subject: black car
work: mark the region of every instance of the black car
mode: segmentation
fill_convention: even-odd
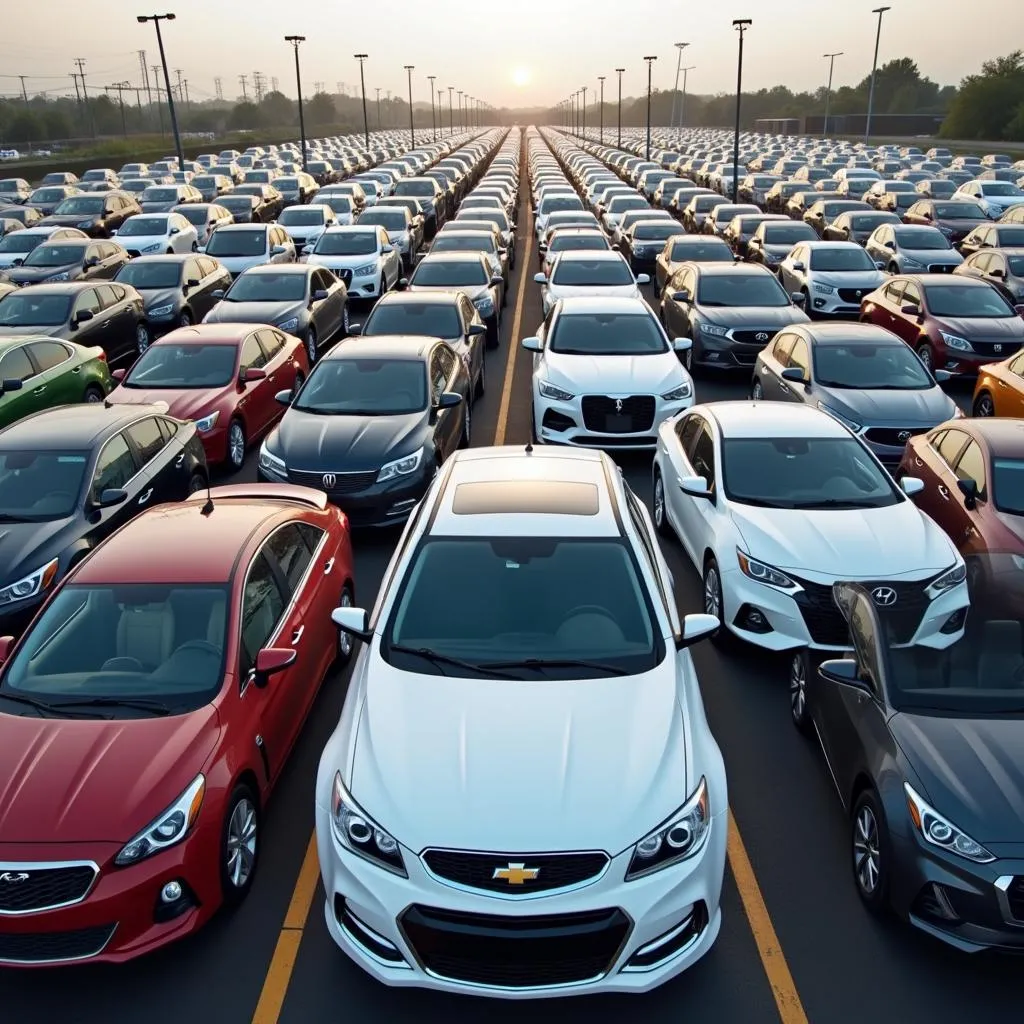
[[[855,211],[841,213],[827,224],[822,233],[822,238],[827,241],[853,241],[863,245],[878,226],[886,223],[897,224],[902,223],[901,218],[896,214],[886,211]]]
[[[0,207],[0,220],[12,220],[20,222],[23,227],[32,227],[42,224],[44,220],[43,214],[36,207],[26,206],[15,206],[5,205]]]
[[[154,336],[179,327],[183,327],[200,322],[220,299],[213,292],[223,292],[231,286],[231,273],[213,257],[195,254],[147,255],[133,259],[120,270],[115,280],[120,283],[131,286],[142,296],[145,306],[145,315]]]
[[[18,285],[113,278],[129,260],[128,252],[118,243],[111,241],[65,239],[53,242],[49,240],[35,247],[23,260],[19,260],[4,275],[10,282]]]
[[[353,526],[386,526],[403,523],[419,501],[446,457],[470,442],[470,379],[464,363],[447,342],[423,337],[379,336],[336,347],[321,357],[298,393],[280,392],[277,399],[289,407],[277,427],[266,437],[259,454],[258,477],[261,481],[295,483],[320,489],[347,514]]]
[[[116,191],[107,191],[100,193],[74,195],[62,202],[53,213],[43,218],[39,223],[45,225],[75,227],[96,238],[110,238],[112,232],[120,227],[128,217],[142,212],[142,208],[135,197],[126,192]]]
[[[445,194],[442,188],[434,178],[425,176],[404,179],[396,184],[393,197],[414,197],[418,202],[419,212],[423,216],[425,240],[432,239],[446,218],[446,209]]]
[[[248,183],[236,187],[232,193],[223,197],[224,200],[234,200],[238,197],[247,195],[253,197],[257,200],[257,204],[253,207],[251,220],[260,223],[265,223],[275,220],[284,208],[285,204],[284,197],[273,185],[260,183]],[[234,215],[235,207],[228,202],[223,203]],[[236,213],[236,223],[240,221]]]
[[[53,213],[62,202],[74,195],[79,194],[79,190],[72,186],[56,185],[58,186],[42,186],[34,190],[25,203],[38,210],[44,216]]]
[[[793,671],[790,686],[791,716],[799,730],[820,740],[831,775],[849,818],[849,854],[855,887],[867,910],[880,914],[894,912],[919,929],[965,952],[989,948],[1024,953],[1024,767],[1024,580],[1018,554],[1001,552],[966,557],[966,565],[954,566],[960,581],[967,580],[970,610],[960,609],[936,637],[949,641],[944,648],[904,643],[917,626],[921,606],[910,590],[891,599],[870,584],[836,583],[828,595],[849,626],[851,656]],[[1016,500],[1016,481],[1006,477],[1004,498]]]
[[[679,233],[679,225],[669,217],[662,220],[645,220],[636,223],[623,232],[618,248],[634,272],[654,270],[658,256],[663,251],[666,241]]]
[[[233,192],[222,196],[218,200],[218,205],[222,206],[232,214],[235,223],[258,223],[262,221],[263,200],[257,195]]]
[[[103,347],[110,362],[131,361],[149,346],[150,334],[142,297],[134,288],[119,283],[85,281],[34,285],[17,289],[0,298],[0,336],[19,336],[39,335],[72,341],[82,345]]]
[[[0,632],[6,635],[20,633],[61,578],[107,536],[149,506],[181,499],[207,485],[207,463],[195,424],[168,417],[165,406],[86,404],[45,410],[20,420],[0,433]]]

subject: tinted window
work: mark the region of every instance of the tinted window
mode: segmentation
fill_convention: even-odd
[[[62,345],[56,342],[46,341],[31,344],[29,348],[32,356],[41,371],[45,371],[54,368],[68,359],[68,350]],[[6,360],[0,360],[0,378],[6,376]]]
[[[0,379],[25,381],[32,377],[36,372],[24,347],[18,347],[0,357]]]
[[[700,432],[689,456],[689,460],[696,474],[705,477],[709,487],[713,488],[715,480],[716,464],[713,439],[706,425]]]
[[[253,668],[257,654],[267,643],[275,631],[285,606],[285,600],[269,562],[261,551],[256,558],[249,571],[243,593],[241,615],[241,673],[243,680]]]
[[[124,438],[120,435],[115,435],[104,447],[99,457],[94,474],[92,490],[92,497],[98,500],[104,490],[121,488],[135,475],[136,469],[134,458]]]
[[[221,257],[238,257],[261,256],[266,253],[267,235],[265,231],[261,229],[234,231],[229,231],[222,228],[212,235],[207,246],[207,252],[211,255]]]
[[[328,231],[319,238],[314,249],[314,253],[325,255],[365,255],[377,253],[378,248],[378,241],[376,232],[336,232]]]
[[[313,412],[323,415],[401,415],[423,410],[426,406],[426,373],[422,361],[409,359],[393,359],[345,358],[324,360],[316,365],[291,408],[295,410]]]
[[[36,451],[0,451],[0,514],[5,519],[17,521],[30,521],[61,518],[71,514],[80,494],[89,456],[84,452]]]
[[[694,439],[703,424],[702,418],[698,415],[692,415],[684,418],[679,421],[676,426],[676,432],[681,446],[684,453],[688,453]]]
[[[259,344],[255,334],[246,337],[242,345],[241,354],[241,369],[244,370],[252,368],[262,368],[266,363],[266,356],[263,350]]]
[[[593,260],[573,258],[559,260],[553,272],[552,284],[568,286],[589,286],[593,285],[618,286],[634,284],[634,278],[626,262],[620,259],[604,260]]]
[[[127,388],[168,388],[172,389],[224,387],[234,377],[236,350],[233,345],[174,344],[162,342],[150,347],[133,365],[123,383]]]
[[[79,244],[52,244],[46,243],[38,246],[33,250],[26,259],[24,265],[32,267],[56,267],[70,265],[83,260],[87,247]]]
[[[285,526],[275,532],[266,542],[266,549],[276,558],[280,568],[287,579],[291,593],[295,592],[311,560],[311,549],[305,542],[297,524],[292,523]]]
[[[654,317],[645,313],[627,314],[576,313],[559,316],[549,339],[549,346],[552,352],[586,355],[636,355],[661,353],[668,350],[667,343]]]
[[[984,456],[977,442],[972,440],[962,454],[956,468],[956,474],[959,480],[973,479],[977,484],[980,495],[984,497],[986,490],[986,479],[987,475]]]
[[[951,467],[954,463],[968,436],[961,431],[949,429],[938,441],[936,449],[941,458]]]
[[[820,271],[870,271],[875,269],[874,264],[864,249],[857,247],[845,248],[812,249],[810,255],[810,269]]]
[[[923,390],[933,388],[934,384],[914,352],[905,343],[893,343],[818,344],[813,351],[816,383],[829,387],[856,389],[898,388]]]
[[[734,307],[781,307],[791,304],[791,299],[775,278],[767,274],[746,274],[739,272],[708,275],[702,275],[699,282],[697,301],[699,305]]]
[[[140,465],[145,465],[162,450],[164,443],[158,422],[155,418],[147,418],[129,427],[127,433],[139,450]]]
[[[456,338],[463,332],[455,306],[449,303],[408,301],[410,302],[382,302],[375,306],[364,326],[363,335],[402,334],[446,338]]]
[[[427,259],[419,265],[410,280],[410,284],[416,286],[447,286],[454,287],[483,285],[487,283],[489,276],[483,263],[477,260],[448,260],[434,261]]]
[[[928,286],[925,290],[928,302],[929,311],[936,316],[983,318],[999,318],[1015,316],[1014,310],[996,289],[990,286],[969,288],[949,286]]]

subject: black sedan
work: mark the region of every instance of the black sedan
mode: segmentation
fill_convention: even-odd
[[[235,208],[228,200],[237,201],[237,197],[248,196],[255,198],[257,202],[252,208],[251,221],[265,223],[276,220],[285,205],[284,197],[273,185],[262,183],[250,183],[237,186],[232,193],[223,197],[224,205],[235,215],[236,223],[241,222]]]
[[[146,508],[168,501],[180,500],[208,483],[204,450],[194,424],[167,417],[164,406],[116,405],[110,407],[98,402],[43,411],[23,419],[0,432],[0,574],[0,634],[19,634],[59,580],[106,537]]]
[[[68,198],[57,207],[54,212],[41,220],[39,224],[79,228],[92,238],[109,238],[112,232],[120,227],[128,217],[142,212],[142,208],[136,198],[126,192],[106,191],[101,193],[76,195]]]
[[[110,362],[131,361],[149,346],[150,331],[146,320],[142,296],[133,288],[122,284],[84,281],[30,286],[11,291],[0,300],[0,336],[39,335],[63,339],[87,346],[102,346]]]
[[[268,435],[259,452],[258,476],[261,481],[299,483],[326,492],[330,500],[344,510],[354,526],[390,526],[406,521],[445,459],[457,448],[468,446],[470,439],[469,377],[463,362],[446,342],[422,337],[381,336],[337,347],[323,357],[296,395],[282,391],[277,398],[289,406],[278,426]]]
[[[830,594],[849,627],[853,657],[823,662],[816,672],[794,670],[789,686],[792,720],[803,733],[818,737],[849,822],[849,855],[855,887],[867,910],[882,915],[892,911],[924,932],[968,953],[988,948],[1024,953],[1024,743],[1024,576],[1016,553],[973,556],[931,582],[931,587],[969,586],[970,614],[959,611],[937,637],[949,641],[944,649],[904,643],[916,626],[921,604],[907,605],[902,591],[893,600],[869,584],[837,583]],[[1015,480],[1008,484],[1007,498],[1019,494]]]
[[[54,242],[47,241],[35,247],[24,260],[16,263],[5,275],[10,282],[17,285],[26,285],[49,282],[103,279],[113,278],[129,260],[128,252],[116,242],[108,241],[67,239]]]
[[[213,257],[192,254],[146,256],[135,258],[121,268],[115,279],[119,283],[133,287],[143,297],[146,318],[154,336],[179,327],[184,327],[200,322],[219,300],[215,292],[224,293],[231,285],[232,278],[229,271]]]
[[[61,203],[72,196],[79,194],[80,190],[72,186],[55,185],[57,186],[42,186],[34,190],[29,197],[25,204],[38,210],[44,216],[53,213]]]
[[[24,227],[33,227],[41,224],[45,221],[43,215],[36,207],[26,206],[15,206],[5,205],[0,207],[0,220],[11,220],[19,222]]]
[[[618,248],[634,272],[655,270],[657,257],[661,254],[668,239],[679,233],[679,225],[669,217],[662,220],[639,221],[624,231]]]
[[[234,223],[258,223],[263,219],[262,212],[263,203],[259,196],[247,194],[232,193],[221,196],[218,200],[218,205],[224,207],[234,217]]]

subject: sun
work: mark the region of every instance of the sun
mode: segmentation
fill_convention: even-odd
[[[524,67],[519,67],[514,70],[512,74],[512,80],[515,86],[520,87],[524,87],[529,84],[531,77],[531,73],[529,69]]]

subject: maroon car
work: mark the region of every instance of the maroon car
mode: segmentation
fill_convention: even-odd
[[[1024,306],[1015,308],[988,282],[964,276],[922,274],[918,275],[896,275],[861,301],[860,321],[874,323],[896,334],[915,350],[930,370],[946,370],[953,374],[969,377],[976,375],[979,366],[1006,358],[1024,345],[1024,320],[1021,315]]]
[[[959,243],[973,230],[980,225],[990,222],[983,209],[976,203],[958,200],[946,200],[922,199],[910,206],[903,214],[904,223],[937,226],[953,244]]]

